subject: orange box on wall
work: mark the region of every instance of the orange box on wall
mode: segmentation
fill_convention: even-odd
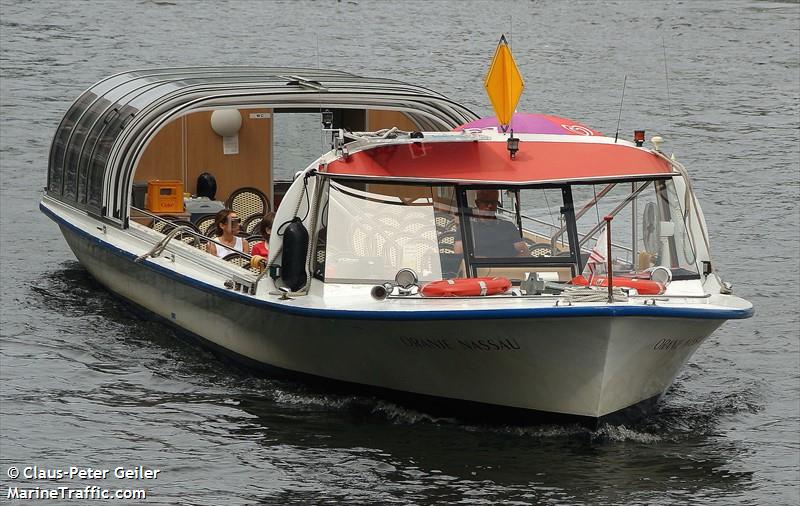
[[[179,213],[183,212],[184,208],[183,193],[183,185],[182,181],[174,180],[148,180],[147,199],[147,209],[152,212],[159,213],[169,213],[167,212]]]

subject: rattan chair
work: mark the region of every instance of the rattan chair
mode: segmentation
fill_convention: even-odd
[[[262,216],[271,210],[270,202],[266,195],[258,189],[250,187],[246,187],[235,190],[225,202],[225,207],[236,212],[240,218],[244,221],[253,216]]]
[[[553,256],[553,249],[550,244],[544,243],[538,243],[530,239],[526,238],[524,240],[529,250],[531,256],[539,258],[544,257],[548,257]]]
[[[435,212],[435,224],[438,231],[443,232],[449,232],[457,227],[455,220],[453,216],[449,214],[439,212]]]
[[[175,220],[165,225],[162,231],[165,235],[170,233],[171,231],[180,226],[188,227],[191,230],[181,231],[176,234],[175,239],[179,240],[189,245],[197,247],[200,241],[201,232],[193,223],[183,220]]]
[[[259,273],[258,269],[251,268],[250,257],[240,252],[233,252],[223,257],[223,260],[232,263],[241,267],[251,272],[255,273]]]
[[[215,215],[206,215],[202,216],[195,221],[195,225],[203,235],[208,236],[208,234],[211,230],[213,226],[215,219]]]
[[[152,226],[153,230],[163,233],[168,233],[163,230],[169,227],[170,223],[176,221],[181,221],[177,216],[169,215],[159,215],[158,219],[154,219]],[[171,226],[169,229],[171,230]]]
[[[241,228],[244,231],[249,235],[252,235],[256,233],[255,231],[258,226],[262,220],[264,216],[263,214],[257,214],[250,217],[243,221]]]
[[[455,253],[456,233],[454,232],[447,232],[439,235],[438,239],[439,253],[453,254]]]

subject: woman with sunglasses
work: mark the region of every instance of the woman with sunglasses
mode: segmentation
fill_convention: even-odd
[[[213,228],[215,240],[224,246],[221,246],[212,242],[208,242],[207,251],[221,258],[237,251],[250,254],[250,246],[248,241],[236,235],[240,232],[241,219],[238,216],[235,211],[228,209],[223,209],[216,214]]]

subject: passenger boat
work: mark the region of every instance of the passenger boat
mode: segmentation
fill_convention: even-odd
[[[517,115],[508,133],[439,93],[393,80],[365,78],[342,72],[302,69],[202,68],[130,71],[112,76],[87,89],[71,106],[57,129],[50,153],[48,179],[40,209],[57,223],[71,249],[90,274],[109,290],[220,350],[272,370],[464,406],[477,410],[562,415],[597,421],[651,403],[663,395],[691,355],[725,320],[751,317],[753,305],[734,295],[713,267],[705,220],[683,165],[660,149],[660,139],[645,148],[643,134],[630,141],[605,136],[577,122],[545,115]],[[261,264],[242,252],[219,258],[206,252],[209,243],[221,244],[203,229],[209,214],[187,212],[199,202],[235,208],[250,234],[265,212],[277,207],[267,256]],[[305,166],[276,167],[280,145],[316,151]],[[278,143],[292,114],[316,122],[291,142]],[[197,199],[196,179],[205,172],[215,176],[218,196]],[[290,183],[275,182],[276,171],[297,172]],[[605,263],[589,260],[599,252]]]

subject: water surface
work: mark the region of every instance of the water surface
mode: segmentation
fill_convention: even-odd
[[[145,466],[163,469],[158,479],[146,484],[149,504],[303,504],[320,502],[426,504],[797,504],[800,500],[800,353],[799,349],[800,151],[800,5],[792,2],[504,2],[172,2],[168,1],[18,2],[0,0],[0,234],[0,294],[0,484],[5,495],[8,466]],[[94,82],[117,71],[158,66],[233,65],[327,67],[368,75],[393,77],[441,91],[484,115],[491,113],[481,82],[500,33],[508,33],[527,88],[518,109],[566,116],[611,135],[616,130],[623,79],[628,77],[620,129],[623,138],[640,128],[665,136],[665,147],[689,167],[709,225],[716,268],[758,310],[755,318],[727,323],[700,348],[650,418],[632,426],[607,425],[594,432],[575,426],[529,426],[479,425],[435,417],[376,398],[326,392],[292,382],[260,377],[185,341],[163,325],[142,318],[97,285],[73,257],[56,226],[37,210],[52,134],[71,101]],[[282,176],[301,168],[288,166]]]

